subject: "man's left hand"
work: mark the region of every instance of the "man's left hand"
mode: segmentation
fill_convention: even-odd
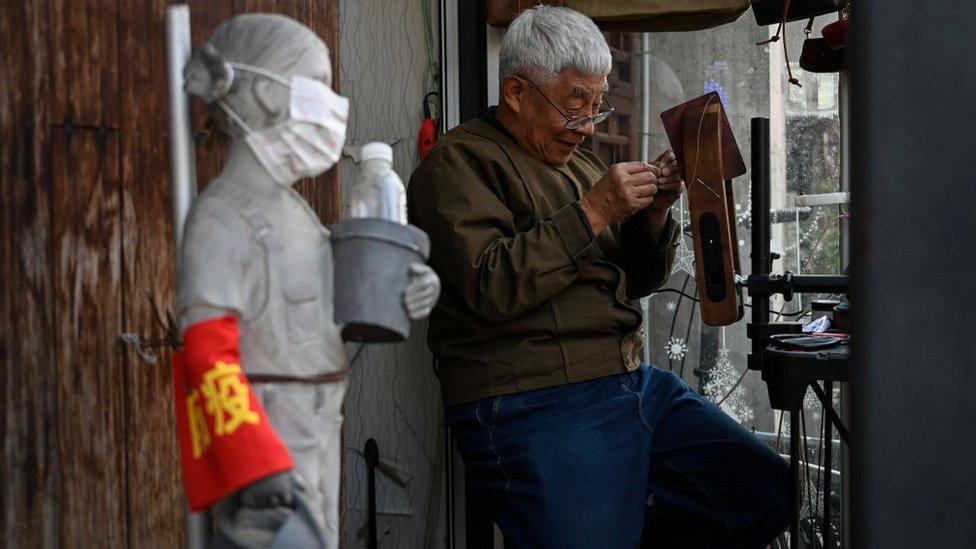
[[[438,276],[430,266],[420,263],[414,263],[409,268],[410,280],[403,294],[403,303],[411,320],[418,320],[429,316],[440,295],[440,281]]]
[[[653,202],[644,209],[648,212],[666,212],[670,206],[674,204],[682,193],[682,181],[679,171],[679,167],[673,154],[670,150],[650,164],[656,166],[658,170],[657,184],[658,190]]]
[[[673,154],[670,150],[650,164],[657,169],[652,170],[657,177],[657,192],[652,203],[639,212],[646,218],[652,230],[656,233],[661,233],[665,226],[670,208],[678,199],[682,193],[683,187],[679,167]]]

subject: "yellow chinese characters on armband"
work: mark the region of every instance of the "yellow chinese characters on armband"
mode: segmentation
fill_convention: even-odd
[[[241,378],[241,368],[239,364],[217,361],[212,368],[204,374],[202,383],[191,391],[186,400],[193,454],[196,459],[202,456],[211,445],[211,433],[205,415],[213,417],[213,435],[219,437],[231,435],[244,423],[255,425],[260,424],[260,414],[251,408],[249,387]]]
[[[186,398],[187,412],[187,417],[189,425],[192,445],[192,451],[194,458],[200,458],[209,447],[211,442],[209,431],[202,406],[200,404],[200,395],[198,390],[194,389],[190,393]]]

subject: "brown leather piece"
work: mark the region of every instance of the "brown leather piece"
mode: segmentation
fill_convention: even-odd
[[[717,103],[721,106],[721,100],[716,92],[712,92],[667,110],[661,114],[663,124],[676,160],[682,171],[684,178],[684,119],[687,113],[691,111],[701,112],[705,105]],[[746,173],[746,168],[724,109],[722,109],[720,115],[720,124],[722,163],[726,178],[731,179]]]
[[[845,66],[845,55],[846,49],[832,50],[829,46],[827,40],[823,38],[812,38],[804,41],[802,51],[799,60],[800,67],[807,72],[816,73],[823,73],[840,72]]]
[[[666,111],[662,115],[666,132],[686,183],[694,247],[696,276],[702,320],[710,326],[723,326],[733,324],[744,316],[744,307],[741,289],[736,287],[735,276],[741,272],[734,205],[732,178],[745,173],[746,169],[718,94],[713,92]]]
[[[261,374],[247,375],[248,380],[252,383],[295,383],[312,384],[335,383],[345,380],[348,376],[349,369],[336,372],[321,374],[313,376],[304,376],[300,377],[296,376],[279,375]]]

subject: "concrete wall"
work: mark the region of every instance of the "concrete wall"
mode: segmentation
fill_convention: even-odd
[[[366,465],[361,453],[367,438],[377,440],[381,462],[396,470],[402,485],[379,473],[377,480],[380,544],[385,547],[426,548],[438,545],[441,498],[442,415],[439,388],[432,367],[432,357],[426,346],[426,322],[414,324],[410,339],[402,344],[366,346],[353,368],[345,411],[346,546],[364,548],[367,517]],[[370,141],[383,141],[394,146],[394,168],[406,184],[419,159],[416,138],[422,116],[422,100],[431,85],[428,73],[423,11],[428,3],[422,0],[397,1],[359,0],[341,2],[341,91],[352,103],[347,146],[359,146]],[[344,199],[359,173],[357,165],[347,158],[340,163]],[[434,45],[436,49],[438,29],[436,3],[430,3]],[[356,354],[358,344],[347,347],[350,358]]]

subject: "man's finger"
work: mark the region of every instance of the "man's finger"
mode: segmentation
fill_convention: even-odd
[[[669,177],[659,178],[656,183],[659,187],[664,188],[680,188],[681,184],[681,179],[678,175],[674,175]]]
[[[659,176],[656,172],[648,171],[629,175],[627,181],[628,184],[635,186],[644,186],[650,184],[658,184]]]
[[[658,185],[653,184],[635,187],[636,194],[635,194],[638,198],[642,198],[651,197],[658,193],[659,189]]]
[[[651,164],[639,161],[633,162],[626,162],[615,164],[614,168],[618,167],[628,174],[637,174],[650,171],[659,171],[658,167]]]
[[[660,165],[660,172],[662,176],[669,176],[678,174],[680,170],[678,165],[675,161],[670,163]]]

